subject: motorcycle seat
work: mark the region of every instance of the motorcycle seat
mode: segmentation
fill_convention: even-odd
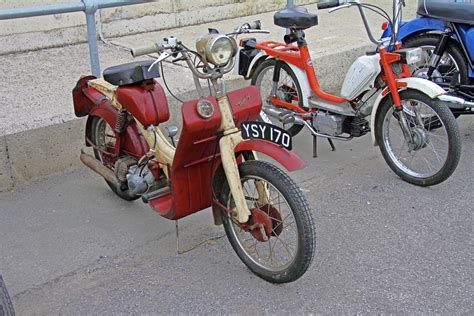
[[[274,24],[281,27],[293,29],[298,30],[303,30],[309,28],[318,24],[318,15],[308,12],[306,8],[302,7],[296,7],[294,8],[290,8],[278,11],[274,15]]]
[[[443,0],[419,0],[418,5],[417,14],[427,17],[443,20],[450,22],[467,24],[474,25],[474,4],[457,2],[440,2]]]
[[[103,71],[103,76],[104,80],[114,85],[118,86],[122,86],[141,82],[147,80],[159,77],[160,76],[158,67],[153,67],[150,72],[148,69],[155,60],[146,60],[144,61],[138,61],[114,66],[107,68]]]

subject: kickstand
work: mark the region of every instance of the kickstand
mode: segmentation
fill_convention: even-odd
[[[333,139],[328,138],[328,141],[331,147],[332,151],[336,151],[335,145],[334,144],[332,140]]]
[[[191,247],[185,250],[180,250],[179,241],[179,233],[178,220],[175,220],[176,238],[176,250],[178,255],[184,254],[200,246],[205,243],[209,242],[210,241],[219,239],[225,236],[225,234],[224,234],[220,236],[211,237],[202,241]]]
[[[317,136],[315,135],[313,135],[313,158],[317,158]]]

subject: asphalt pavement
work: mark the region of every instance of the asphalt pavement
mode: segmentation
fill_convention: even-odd
[[[328,144],[320,139],[319,159],[311,159],[311,141],[306,133],[295,138],[295,151],[310,162],[307,168],[292,174],[305,193],[312,207],[317,230],[317,250],[313,265],[301,279],[293,283],[281,285],[270,284],[252,274],[237,257],[225,237],[210,241],[182,255],[176,253],[175,223],[161,217],[139,201],[127,202],[118,199],[98,176],[85,168],[48,178],[0,195],[0,270],[13,297],[13,303],[19,315],[169,313],[299,314],[304,313],[343,314],[416,313],[473,314],[473,194],[474,117],[459,118],[463,144],[461,161],[453,176],[442,184],[428,188],[421,188],[402,182],[386,165],[377,148],[371,146],[369,136],[343,143],[336,142],[337,152],[331,152]],[[206,239],[224,235],[222,227],[213,226],[210,210],[206,210],[179,221],[181,248],[186,249]]]

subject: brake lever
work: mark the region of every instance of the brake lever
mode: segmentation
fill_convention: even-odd
[[[161,52],[158,58],[152,63],[148,69],[148,72],[150,72],[153,67],[158,63],[166,59],[170,56],[171,56],[168,52],[164,51],[162,52]]]

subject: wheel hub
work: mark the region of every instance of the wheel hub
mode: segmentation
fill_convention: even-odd
[[[245,230],[251,233],[254,238],[261,242],[268,241],[271,236],[279,236],[283,229],[283,222],[280,213],[274,207],[269,204],[265,204],[265,205],[259,208],[254,208],[250,209],[251,213],[249,220],[244,227]]]
[[[412,130],[412,134],[413,142],[410,142],[409,145],[410,150],[414,150],[416,151],[426,147],[428,142],[428,137],[427,133],[421,128],[417,127]]]
[[[424,67],[419,69],[413,73],[413,76],[429,80],[428,74],[428,68]],[[432,81],[437,83],[441,83],[443,82],[442,78],[442,74],[440,73],[438,69],[434,69],[432,76],[433,80]]]

